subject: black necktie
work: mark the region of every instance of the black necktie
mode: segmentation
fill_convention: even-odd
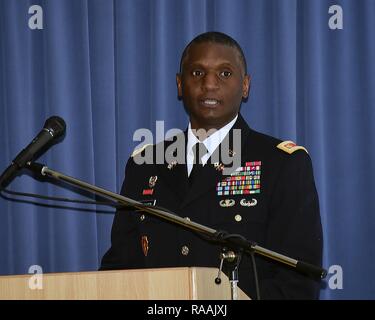
[[[190,171],[189,180],[189,186],[191,186],[196,178],[199,177],[199,174],[203,167],[202,162],[202,158],[208,151],[203,143],[199,142],[194,145],[192,149],[194,158],[193,161],[193,167],[191,173]]]

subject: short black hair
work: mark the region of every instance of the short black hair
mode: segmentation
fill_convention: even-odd
[[[180,62],[180,72],[182,72],[182,66],[185,58],[186,58],[188,50],[193,44],[203,43],[207,43],[207,42],[223,44],[224,45],[235,48],[238,52],[241,61],[243,65],[245,74],[247,74],[247,65],[245,56],[241,47],[238,42],[228,35],[221,32],[210,31],[210,32],[203,33],[195,37],[185,48],[182,54]]]

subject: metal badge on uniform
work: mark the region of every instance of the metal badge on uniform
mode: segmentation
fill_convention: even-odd
[[[151,176],[149,179],[149,186],[150,188],[154,188],[156,184],[156,182],[158,178],[157,176]]]
[[[146,236],[142,236],[141,239],[141,243],[142,249],[144,256],[147,256],[149,248],[149,244],[148,237]]]
[[[215,161],[214,166],[217,171],[223,171],[225,167],[224,166],[222,163],[216,162]]]
[[[174,160],[170,163],[169,163],[167,168],[170,170],[171,170],[177,165],[177,161],[175,160]]]
[[[221,200],[219,203],[221,207],[231,207],[235,205],[235,200],[231,199],[224,199],[226,200]]]
[[[257,200],[254,198],[252,198],[250,202],[250,200],[242,199],[241,198],[240,205],[242,206],[249,207],[258,205],[257,204]]]

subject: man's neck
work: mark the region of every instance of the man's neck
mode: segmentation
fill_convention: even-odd
[[[204,124],[206,125],[201,125],[191,120],[190,119],[189,128],[197,138],[198,140],[203,141],[209,137],[216,132],[227,126],[228,126],[228,124],[233,122],[233,123],[230,127],[234,124],[235,121],[232,121],[238,118],[238,112],[232,119],[224,124],[216,125]]]

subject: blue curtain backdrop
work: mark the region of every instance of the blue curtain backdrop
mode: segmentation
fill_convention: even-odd
[[[375,1],[371,0],[189,0],[182,1],[166,0],[0,0],[0,170],[4,169],[19,151],[26,146],[42,127],[45,119],[52,115],[60,115],[67,123],[67,133],[63,142],[53,147],[39,159],[51,168],[113,191],[119,191],[123,179],[126,160],[139,141],[133,141],[133,132],[139,128],[148,128],[155,131],[155,120],[165,120],[165,129],[186,127],[187,117],[177,97],[175,78],[182,49],[195,35],[208,30],[224,31],[234,37],[243,46],[252,78],[251,97],[242,107],[242,114],[253,128],[283,139],[294,140],[308,149],[312,157],[320,202],[325,241],[324,252],[324,266],[331,271],[322,287],[321,299],[375,299],[375,286],[373,272],[375,268],[375,199],[375,125]],[[102,256],[109,246],[113,209],[100,207],[68,205],[71,209],[0,199],[0,274],[27,274],[31,265],[40,265],[45,272],[96,270]],[[37,181],[27,175],[21,175],[12,182],[9,189],[75,198],[86,198],[66,187]],[[339,5],[343,11],[343,29],[330,29],[328,22],[332,15],[328,11],[331,5]],[[30,29],[29,20],[34,15],[28,11],[33,4],[43,8],[43,29]]]

